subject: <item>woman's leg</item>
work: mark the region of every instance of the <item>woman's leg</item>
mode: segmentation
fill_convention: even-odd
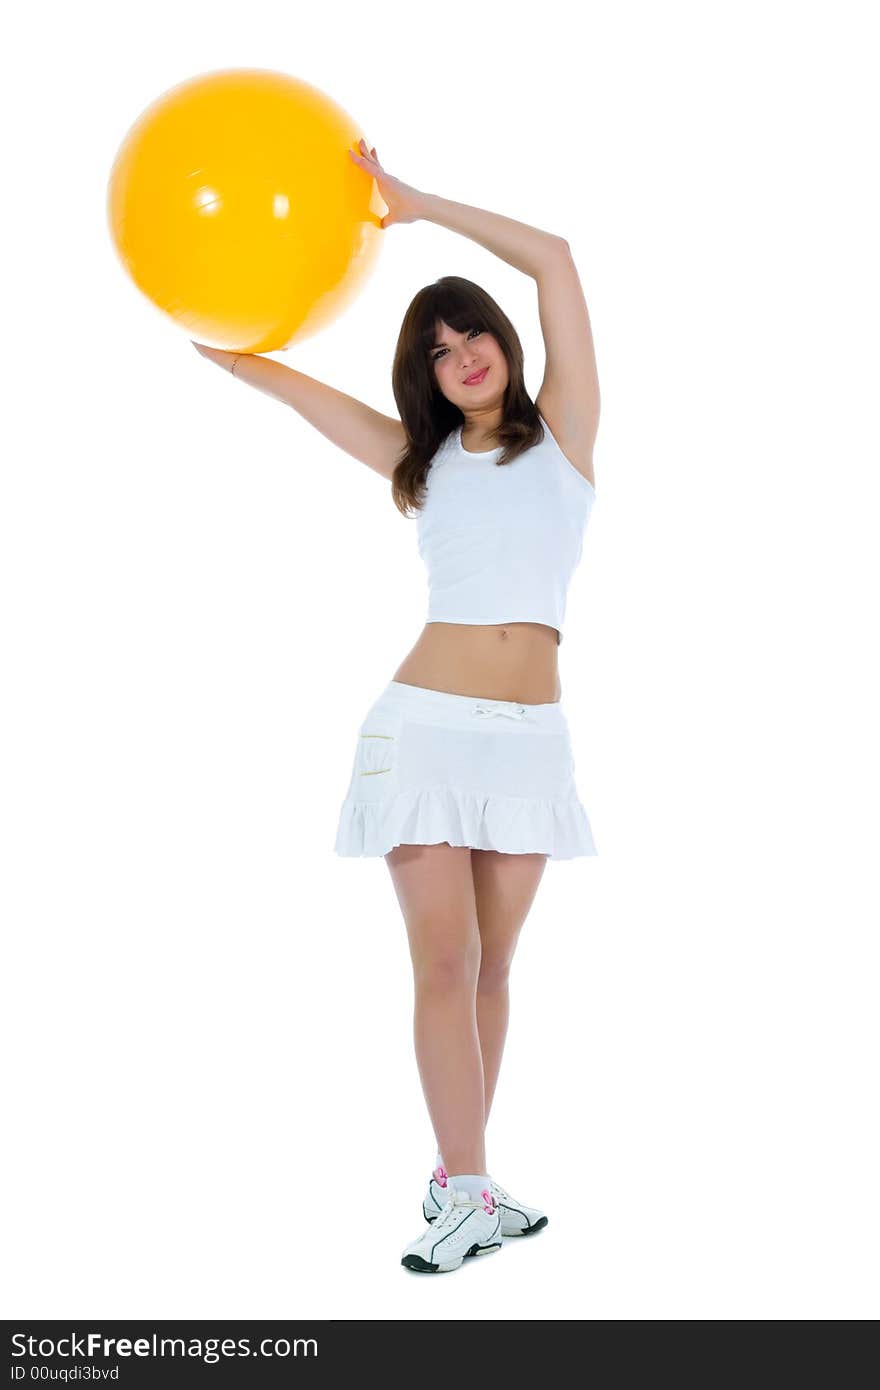
[[[509,1020],[509,972],[519,933],[535,897],[546,863],[545,854],[515,854],[473,849],[472,854],[472,871],[481,944],[481,962],[477,985],[476,1010],[484,1077],[484,1118],[488,1118],[497,1083]]]
[[[487,1168],[484,1141],[484,1077],[476,1013],[476,994],[481,952],[470,848],[444,845],[401,845],[385,854],[408,934],[415,984],[414,1037],[418,1068],[430,1118],[448,1173],[484,1174]]]

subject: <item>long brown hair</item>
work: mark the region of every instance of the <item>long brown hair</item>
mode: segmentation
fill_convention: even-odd
[[[460,333],[476,328],[493,334],[502,349],[508,365],[509,379],[503,402],[503,420],[493,436],[503,451],[496,463],[503,466],[540,441],[544,434],[539,415],[524,386],[522,345],[514,327],[497,303],[476,283],[458,276],[444,276],[419,290],[406,310],[398,339],[392,367],[392,389],[406,435],[406,443],[392,475],[392,496],[395,504],[405,516],[421,509],[430,461],[450,432],[464,422],[464,413],[444,396],[435,379],[432,357],[437,322],[441,320]]]

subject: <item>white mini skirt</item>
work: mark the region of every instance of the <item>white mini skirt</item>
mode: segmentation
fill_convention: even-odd
[[[382,856],[399,844],[443,844],[512,853],[541,853],[555,860],[597,854],[588,817],[578,795],[568,724],[560,702],[523,704],[438,691],[392,680],[369,710],[358,731],[349,787],[340,814],[334,852],[342,856]]]

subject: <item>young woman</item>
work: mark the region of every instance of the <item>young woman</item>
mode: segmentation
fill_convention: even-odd
[[[595,494],[592,458],[601,407],[590,321],[576,268],[565,239],[508,218],[421,192],[389,175],[362,140],[349,156],[374,177],[389,211],[381,226],[426,219],[472,238],[536,281],[546,356],[545,378],[534,404],[525,391],[521,343],[510,321],[486,292],[470,281],[448,275],[419,291],[406,312],[394,358],[391,380],[401,419],[389,417],[272,359],[195,347],[242,379],[290,404],[323,434],[391,482],[393,500],[404,515],[417,514],[418,545],[430,573],[428,614],[423,632],[361,724],[334,848],[341,855],[385,856],[406,925],[415,981],[414,1039],[418,1069],[439,1150],[423,1206],[426,1228],[403,1250],[402,1265],[425,1273],[459,1269],[464,1257],[501,1248],[501,1236],[531,1234],[547,1224],[546,1214],[513,1198],[487,1172],[484,1132],[499,1073],[509,1014],[508,976],[518,937],[549,859],[597,854],[588,818],[579,798],[557,664],[569,582],[577,565]]]

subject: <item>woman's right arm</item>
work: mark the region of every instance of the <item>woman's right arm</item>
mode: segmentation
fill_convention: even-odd
[[[292,407],[327,438],[346,452],[390,480],[406,442],[404,428],[399,420],[381,413],[341,391],[273,359],[256,354],[233,353],[211,348],[192,341],[198,352],[229,371],[234,367],[234,376]]]

